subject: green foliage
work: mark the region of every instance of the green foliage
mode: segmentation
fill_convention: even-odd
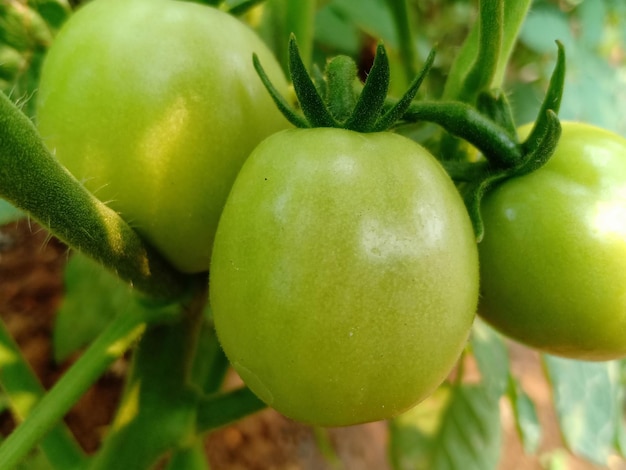
[[[623,423],[620,417],[622,410],[622,399],[619,387],[617,362],[592,363],[559,358],[543,354],[543,361],[552,386],[556,411],[565,442],[573,452],[601,465],[606,465],[608,457],[617,453],[622,449],[616,449],[616,444],[623,433]]]
[[[499,407],[495,403],[486,388],[481,385],[457,385],[442,387],[423,403],[391,423],[391,458],[395,470],[454,470],[458,469],[481,470],[495,467],[499,459],[501,442]]]
[[[626,102],[626,61],[624,57],[626,34],[623,24],[626,13],[626,6],[624,2],[608,0],[586,0],[568,12],[559,9],[554,3],[546,1],[536,1],[525,22],[520,37],[520,46],[513,57],[512,68],[518,75],[513,87],[512,101],[516,111],[518,122],[523,123],[533,119],[542,90],[546,85],[550,61],[554,54],[551,44],[558,38],[563,43],[568,55],[568,70],[563,102],[560,115],[562,119],[582,120],[611,130],[626,136],[626,117],[623,112]]]
[[[137,293],[113,274],[94,261],[79,253],[74,253],[67,264],[64,275],[65,285],[65,295],[56,315],[53,337],[53,350],[55,360],[60,363],[92,341],[101,333],[119,311],[128,311],[130,315],[140,315],[142,306],[136,299]]]

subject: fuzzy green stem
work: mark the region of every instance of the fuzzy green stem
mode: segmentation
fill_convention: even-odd
[[[45,391],[26,361],[2,322],[0,322],[0,380],[2,388],[8,399],[12,413],[20,422],[27,418],[33,407],[44,395]],[[68,470],[78,468],[85,462],[85,455],[69,430],[61,421],[42,439],[40,446],[52,468],[56,470]]]
[[[417,74],[417,56],[414,43],[409,10],[407,0],[386,0],[390,9],[395,22],[396,30],[398,36],[399,52],[402,65],[403,65],[407,84],[411,82]]]
[[[189,287],[190,278],[179,273],[139,237],[133,229],[114,211],[101,202],[85,189],[48,151],[32,123],[4,94],[0,93],[0,196],[31,215],[67,244],[96,259],[140,290],[157,299],[171,300],[181,297]]]
[[[37,443],[67,412],[112,363],[131,347],[144,330],[147,320],[155,320],[147,315],[125,315],[122,311],[100,336],[95,340],[78,360],[61,378],[33,409],[28,417],[7,439],[0,447],[0,468],[13,468]]]
[[[354,86],[357,74],[357,68],[355,62],[349,57],[340,55],[330,60],[326,66],[327,88],[328,95],[326,101],[330,112],[338,122],[345,122],[351,114],[356,104],[356,96]]]
[[[267,0],[265,7],[269,13],[271,21],[267,39],[272,46],[275,54],[282,66],[285,73],[289,73],[289,64],[288,41],[292,35],[297,38],[301,51],[302,60],[307,67],[311,64],[313,51],[314,25],[316,0]]]
[[[214,430],[227,425],[263,409],[267,407],[247,386],[227,393],[208,396],[200,400],[198,404],[197,423],[197,428],[200,433]]]
[[[178,306],[182,311],[173,322],[150,325],[143,336],[134,353],[131,370],[120,405],[106,440],[89,468],[93,470],[107,470],[115,468],[142,469],[151,467],[167,451],[187,447],[196,439],[195,414],[198,392],[191,384],[193,358],[196,353],[202,317],[202,308],[206,300],[205,290],[194,297],[189,304]]]
[[[412,104],[404,115],[404,119],[412,122],[423,121],[431,122],[441,126],[450,133],[467,141],[480,150],[494,167],[503,168],[514,166],[521,158],[521,148],[514,138],[508,134],[506,130],[478,112],[475,108],[465,103],[459,102],[431,102],[423,101]]]
[[[478,49],[476,58],[466,75],[462,89],[459,97],[461,101],[473,103],[478,93],[489,87],[496,72],[500,55],[503,31],[503,0],[481,0],[479,13],[480,15],[480,26],[478,40]]]
[[[450,71],[445,87],[443,98],[449,100],[461,100],[468,97],[473,99],[481,90],[472,90],[470,83],[465,81],[469,74],[488,75],[479,70],[471,72],[472,68],[476,69],[485,61],[490,65],[488,74],[491,78],[490,83],[483,83],[485,88],[501,88],[507,64],[532,0],[525,0],[505,1],[503,7],[502,25],[497,25],[496,16],[491,17],[487,14],[489,11],[498,12],[498,5],[492,0],[480,0],[481,13],[479,20],[468,36]],[[492,66],[495,52],[494,45],[489,42],[492,36],[494,40],[499,36],[495,70]],[[481,25],[484,20],[485,26]],[[481,48],[487,49],[483,52]],[[499,4],[503,0],[498,0]]]

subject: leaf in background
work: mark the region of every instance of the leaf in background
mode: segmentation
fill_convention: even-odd
[[[568,69],[560,115],[561,119],[585,121],[626,136],[626,115],[622,112],[626,105],[626,60],[624,56],[626,33],[623,19],[626,14],[626,2],[607,0],[584,1],[569,13],[559,10],[555,5],[539,4],[531,11],[520,37],[520,42],[535,54],[526,57],[527,65],[522,66],[523,74],[528,75],[514,86],[512,99],[518,122],[523,123],[533,119],[539,107],[540,100],[545,88],[555,53],[553,43],[555,39],[560,39],[565,44]],[[543,56],[545,62],[540,63],[536,54]]]
[[[458,385],[448,389],[441,387],[433,396],[410,412],[393,421],[391,426],[391,446],[392,460],[395,470],[482,470],[496,468],[500,456],[501,434],[499,407],[498,401],[491,398],[485,388],[475,385]],[[428,407],[429,411],[437,413],[435,418],[421,410],[422,406]],[[431,423],[430,429],[424,426],[424,422]],[[443,400],[437,394],[446,393]],[[424,414],[431,419],[425,421]],[[430,400],[435,400],[436,407]]]
[[[415,470],[428,469],[430,464],[432,451],[437,434],[442,426],[442,421],[445,411],[449,407],[452,394],[452,387],[443,384],[433,394],[417,406],[400,416],[390,421],[390,456],[394,470]]]
[[[328,6],[317,11],[315,23],[315,37],[316,41],[334,51],[354,57],[358,56],[360,45],[360,33],[357,27],[347,18]],[[320,58],[316,56],[315,60],[320,63]]]
[[[495,402],[504,394],[507,389],[509,380],[509,358],[505,343],[500,335],[483,321],[477,318],[474,324],[470,341],[473,353],[481,373],[482,382],[488,394]]]
[[[571,451],[601,465],[606,465],[608,457],[616,452],[615,446],[619,435],[618,426],[622,426],[621,419],[615,419],[622,414],[621,400],[619,394],[618,373],[613,369],[617,367],[617,362],[605,362],[599,363],[578,361],[560,358],[545,354],[542,355],[548,378],[552,386],[554,403],[564,441]]]
[[[55,32],[56,32],[69,17],[72,12],[71,4],[66,0],[29,0],[28,3],[30,7],[37,11],[50,28]]]
[[[528,395],[524,392],[519,383],[514,377],[510,376],[508,395],[512,406],[516,428],[524,449],[527,454],[534,454],[537,450],[539,446],[541,438],[541,428],[535,405]]]
[[[54,327],[53,338],[53,347],[54,357],[58,364],[96,338],[101,331],[106,327],[115,314],[123,310],[125,314],[133,315],[132,308],[142,308],[134,301],[135,295],[130,287],[100,265],[87,257],[78,253],[73,253],[65,269],[65,295],[58,311]]]
[[[19,219],[23,217],[23,213],[18,209],[13,206],[9,203],[2,199],[0,199],[0,225],[4,225],[11,222]]]
[[[582,44],[589,48],[594,48],[599,47],[604,35],[605,20],[607,15],[607,8],[604,0],[582,2],[578,7],[577,15],[581,22],[581,33],[580,40]]]
[[[574,49],[574,39],[567,16],[555,5],[545,4],[541,4],[533,7],[530,11],[525,21],[520,34],[520,40],[528,47],[536,53],[541,55],[546,54],[551,55],[555,54],[555,41],[558,40],[562,42],[568,54]]]
[[[349,22],[353,23],[362,31],[375,38],[384,40],[388,47],[397,48],[397,35],[392,15],[385,0],[363,0],[356,2],[352,0],[333,0],[328,6],[336,11],[339,15],[349,19]]]

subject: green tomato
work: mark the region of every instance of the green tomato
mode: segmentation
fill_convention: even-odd
[[[481,266],[481,296],[479,312],[486,320],[506,335],[528,345],[556,355],[587,360],[606,360],[626,355],[626,140],[613,133],[585,124],[564,121],[562,135],[554,155],[545,166],[533,173],[506,181],[486,197],[482,205],[485,228],[485,236],[479,247]],[[528,127],[520,132],[528,134]]]
[[[475,315],[478,291],[478,255],[470,220],[455,186],[433,156],[413,141],[391,133],[361,134],[347,130],[320,128],[279,132],[262,142],[246,161],[230,193],[217,229],[210,275],[210,297],[216,329],[224,351],[247,385],[264,401],[292,419],[319,425],[336,426],[384,419],[401,413],[425,398],[444,380],[464,347]]]
[[[209,268],[212,242],[221,210],[241,164],[257,144],[269,134],[289,126],[276,108],[252,66],[252,54],[256,52],[273,82],[286,93],[286,80],[274,57],[253,31],[233,17],[216,9],[193,3],[169,0],[97,0],[88,4],[71,17],[54,42],[44,63],[38,97],[37,121],[41,135],[60,161],[91,191],[117,211],[176,267],[185,272],[205,271]]]

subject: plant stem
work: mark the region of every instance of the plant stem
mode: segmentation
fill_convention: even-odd
[[[197,423],[197,429],[199,433],[207,432],[227,425],[267,407],[249,388],[244,387],[239,389],[226,393],[205,397],[198,402]]]
[[[470,89],[478,84],[488,88],[501,88],[507,64],[532,0],[518,0],[512,1],[492,0],[480,0],[480,7],[481,11],[479,20],[468,36],[450,71],[444,90],[443,98],[451,100],[462,100],[473,99],[482,90]],[[465,81],[470,74],[477,74],[469,83]],[[490,76],[490,81],[481,80],[479,76]],[[484,66],[488,74],[479,69]],[[501,9],[503,8],[502,15],[498,16]],[[470,83],[476,79],[476,83]]]
[[[267,0],[265,7],[268,14],[269,22],[265,39],[271,44],[275,55],[279,61],[285,73],[289,74],[289,56],[288,43],[292,33],[297,39],[303,63],[308,67],[312,60],[315,12],[316,0]]]
[[[150,294],[154,299],[173,300],[183,296],[189,288],[192,278],[176,271],[159,255],[139,237],[119,215],[88,192],[48,151],[33,124],[4,94],[0,92],[0,196],[31,215],[67,244],[96,259],[143,292]]]
[[[198,439],[191,447],[177,450],[172,456],[165,470],[210,470],[206,457],[202,440]]]
[[[120,357],[134,343],[144,330],[148,315],[125,315],[122,311],[106,329],[89,347],[73,366],[68,370],[48,393],[39,401],[25,421],[12,433],[0,447],[0,468],[13,468],[37,443],[67,412],[93,383],[100,377],[113,361]]]
[[[417,56],[414,43],[408,4],[407,0],[386,0],[391,11],[395,23],[398,36],[398,43],[401,62],[404,67],[406,82],[411,83],[418,72],[416,64]]]
[[[132,366],[121,402],[106,440],[89,468],[107,470],[114,468],[142,469],[149,468],[167,451],[187,448],[197,437],[195,426],[195,411],[199,393],[190,383],[202,317],[202,308],[206,300],[206,291],[202,291],[189,304],[178,306],[183,311],[174,316],[176,321],[149,326],[134,352]]]
[[[509,167],[521,159],[521,149],[519,144],[501,127],[477,111],[474,107],[462,102],[436,102],[420,101],[412,104],[404,115],[404,119],[411,122],[425,121],[438,124],[451,134],[467,141],[480,150],[494,167]]]
[[[6,329],[4,323],[0,321],[0,381],[4,392],[9,400],[12,413],[20,422],[26,419],[35,404],[43,398],[45,391]],[[42,440],[40,446],[53,469],[58,470],[65,470],[79,468],[85,461],[85,455],[69,430],[62,422],[58,422]]]

